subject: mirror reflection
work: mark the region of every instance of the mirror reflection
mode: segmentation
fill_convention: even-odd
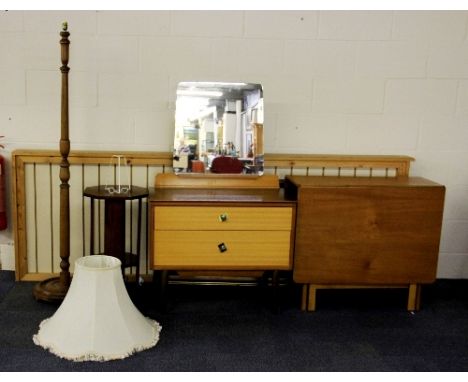
[[[177,91],[173,160],[173,168],[176,173],[203,173],[207,172],[222,174],[248,174],[261,175],[263,171],[264,156],[263,141],[263,127],[264,113],[263,92],[261,84],[208,82],[180,82]]]

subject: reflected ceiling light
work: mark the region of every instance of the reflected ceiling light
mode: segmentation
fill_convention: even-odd
[[[202,90],[196,89],[198,90],[179,90],[177,91],[177,95],[184,96],[198,96],[215,97],[219,97],[223,95],[223,92],[219,91],[214,91]]]

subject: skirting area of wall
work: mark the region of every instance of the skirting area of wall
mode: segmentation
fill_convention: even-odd
[[[437,273],[437,277],[443,279],[468,279],[468,257],[463,253],[459,254],[453,253],[444,253],[444,255],[439,257],[438,269]]]
[[[9,243],[7,244],[0,244],[0,270],[4,270],[13,271],[15,270],[15,262],[14,245],[13,243]]]
[[[17,150],[12,153],[13,173],[13,212],[16,280],[33,281],[42,280],[60,272],[59,241],[59,166],[61,158],[58,151],[32,150]],[[391,177],[408,175],[412,158],[407,156],[385,156],[265,154],[265,173],[276,174],[282,179],[285,175]],[[111,164],[112,152],[75,151],[70,153],[70,271],[73,272],[75,262],[79,257],[91,254],[90,241],[90,200],[83,196],[83,190],[89,186],[114,184],[116,175],[116,166]],[[157,173],[172,172],[172,153],[118,152],[125,156],[132,186],[152,187]],[[136,245],[136,232],[137,222],[135,216],[136,205],[132,202],[127,204],[127,224],[126,231],[128,250],[133,250]],[[95,253],[104,251],[104,203],[99,204],[95,218]],[[146,226],[148,207],[145,199],[142,217],[143,226],[140,269],[142,274],[150,274],[147,252],[147,230]]]

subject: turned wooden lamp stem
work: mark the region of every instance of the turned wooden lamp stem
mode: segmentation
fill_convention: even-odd
[[[62,65],[60,69],[62,78],[61,97],[61,128],[60,151],[61,155],[60,172],[59,176],[61,181],[60,190],[60,255],[61,259],[60,268],[61,268],[60,279],[61,284],[68,286],[70,285],[69,259],[70,251],[70,219],[69,196],[69,184],[70,174],[68,156],[70,151],[69,130],[68,89],[68,73],[70,69],[68,66],[69,54],[69,46],[70,42],[68,38],[70,34],[67,30],[68,26],[66,22],[62,24],[64,29],[60,32],[61,38],[60,42],[61,46],[61,57]]]
[[[61,260],[60,265],[61,270],[60,276],[48,279],[36,284],[33,290],[34,297],[38,300],[53,302],[59,302],[63,300],[68,291],[71,282],[71,278],[69,270],[70,265],[69,261],[70,253],[70,212],[69,193],[70,165],[68,160],[68,156],[70,151],[69,130],[68,93],[68,73],[70,69],[68,66],[69,54],[69,46],[70,42],[68,38],[70,34],[67,30],[69,25],[64,21],[60,34],[61,56],[62,67],[60,67],[62,84],[61,89],[61,136],[59,146],[61,155],[60,170],[59,176],[61,181],[60,188],[60,256]]]

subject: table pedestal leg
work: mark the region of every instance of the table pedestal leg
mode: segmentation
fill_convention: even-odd
[[[105,255],[117,257],[122,261],[122,270],[125,264],[125,200],[109,199],[105,201],[105,220],[104,247]]]

